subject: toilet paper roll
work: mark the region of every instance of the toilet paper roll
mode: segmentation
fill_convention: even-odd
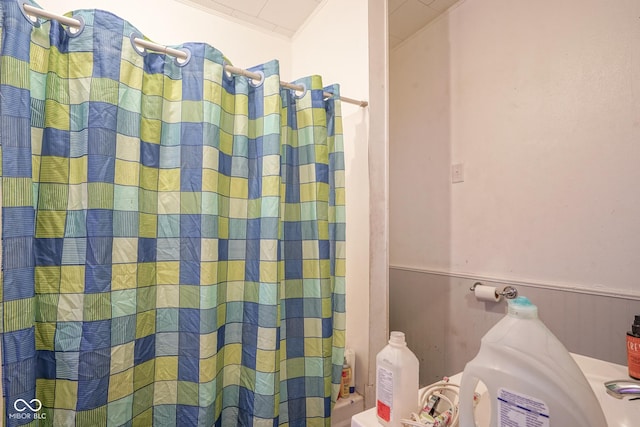
[[[475,296],[478,300],[483,301],[488,301],[497,302],[501,300],[501,295],[497,294],[497,290],[496,287],[489,286],[483,285],[476,285],[474,291]]]

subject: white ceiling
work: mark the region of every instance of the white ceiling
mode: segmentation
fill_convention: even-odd
[[[209,10],[229,16],[240,22],[251,24],[288,37],[292,37],[314,11],[322,4],[324,0],[262,0],[177,0],[186,3],[192,3]],[[389,31],[390,47],[393,48],[430,22],[459,0],[388,0],[389,16]]]

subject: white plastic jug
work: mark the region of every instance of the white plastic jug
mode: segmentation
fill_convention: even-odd
[[[459,410],[460,427],[475,427],[473,404],[473,394],[480,379],[487,386],[487,394],[481,398],[490,398],[491,416],[490,427],[606,427],[607,423],[598,400],[584,375],[565,347],[539,319],[537,307],[524,297],[519,297],[508,302],[508,315],[498,322],[482,339],[478,355],[465,366],[461,383]]]
[[[419,360],[407,346],[404,332],[393,331],[390,335],[389,344],[378,353],[376,359],[377,380],[376,389],[376,412],[380,424],[391,427],[401,427],[400,420],[404,418],[409,419],[411,414],[419,409],[418,397],[419,383]]]

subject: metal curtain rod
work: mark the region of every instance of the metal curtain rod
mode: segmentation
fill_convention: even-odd
[[[24,10],[26,14],[42,18],[55,20],[65,25],[78,29],[81,27],[81,21],[53,13],[27,4],[23,4]],[[188,58],[188,54],[183,51],[175,49],[145,40],[138,38],[134,38],[135,44],[139,46],[153,51],[160,52],[185,60]],[[263,75],[229,65],[224,65],[224,70],[230,73],[244,76],[256,80],[261,80]],[[367,101],[353,99],[348,97],[340,96],[341,101],[357,105],[361,107],[368,107]],[[288,82],[280,81],[280,86],[298,91],[304,91],[305,87],[301,85],[296,85]],[[323,95],[328,98],[334,95],[329,92],[324,92]]]

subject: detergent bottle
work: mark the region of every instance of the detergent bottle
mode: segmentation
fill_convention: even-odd
[[[508,301],[508,314],[501,320],[482,338],[479,354],[465,366],[461,383],[459,409],[460,427],[476,427],[473,402],[475,389],[480,380],[486,385],[487,392],[481,399],[490,399],[491,413],[490,427],[606,427],[607,423],[600,405],[592,389],[584,375],[565,347],[539,319],[537,307],[524,296]]]

